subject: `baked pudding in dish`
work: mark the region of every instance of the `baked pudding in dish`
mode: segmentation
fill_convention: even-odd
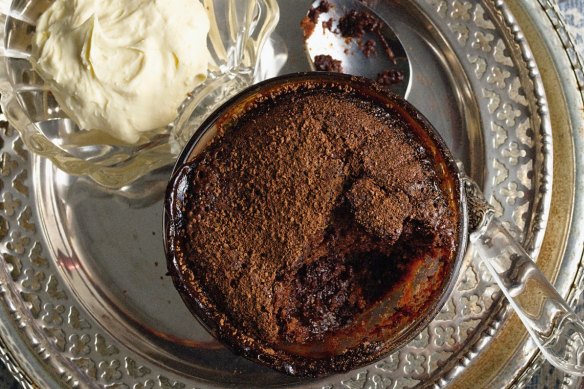
[[[456,165],[437,134],[410,104],[362,78],[321,73],[285,76],[253,86],[224,105],[200,127],[181,156],[167,191],[165,219],[166,246],[169,272],[185,303],[215,336],[239,354],[286,373],[307,376],[320,376],[349,370],[381,358],[414,337],[436,315],[453,284],[465,248],[465,207]]]

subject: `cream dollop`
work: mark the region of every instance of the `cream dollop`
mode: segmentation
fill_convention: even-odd
[[[98,129],[126,142],[133,143],[139,141],[140,133],[164,127],[175,119],[178,108],[189,92],[206,79],[207,70],[211,60],[207,45],[209,18],[203,5],[197,0],[57,0],[40,16],[33,41],[32,62],[35,69],[47,83],[59,104],[80,127],[90,130]]]

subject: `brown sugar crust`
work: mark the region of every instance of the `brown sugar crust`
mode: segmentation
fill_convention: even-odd
[[[403,119],[393,111],[361,98],[345,87],[322,89],[308,85],[281,88],[255,100],[232,122],[219,123],[219,133],[205,151],[182,169],[173,186],[181,191],[180,200],[173,204],[179,217],[173,223],[175,258],[170,258],[169,268],[186,300],[216,335],[244,355],[256,358],[261,349],[263,363],[292,374],[319,375],[346,370],[370,360],[389,347],[385,342],[424,314],[442,293],[454,260],[458,236],[458,212],[452,210],[453,194],[444,194],[444,178],[437,175],[432,158]]]

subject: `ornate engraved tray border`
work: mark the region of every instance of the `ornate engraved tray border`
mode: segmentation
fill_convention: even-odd
[[[43,252],[43,246],[30,238],[38,233],[40,228],[35,220],[34,209],[23,200],[31,195],[29,187],[30,178],[26,167],[30,162],[29,157],[13,130],[4,127],[0,170],[2,191],[0,206],[0,235],[5,266],[2,275],[6,277],[0,285],[3,298],[1,315],[3,322],[0,326],[0,357],[26,387],[39,386],[44,387],[50,383],[60,382],[76,386],[87,386],[87,376],[92,377],[106,387],[145,387],[180,388],[186,386],[170,378],[153,374],[152,370],[130,358],[118,359],[120,350],[107,339],[98,329],[92,330],[92,325],[74,305],[70,304],[72,298],[61,286],[57,277],[50,273],[51,265]],[[357,373],[342,383],[343,387],[394,387],[388,377],[381,374]],[[478,283],[477,274],[488,284],[489,280],[482,270],[472,270],[463,282]],[[26,325],[25,317],[31,315],[42,323],[43,333],[38,333],[31,327]],[[470,362],[475,351],[470,350],[452,369],[454,379],[457,370]],[[483,332],[487,337],[496,336],[500,317]],[[530,249],[535,252],[544,236],[535,233],[530,243]],[[428,0],[427,5],[434,6],[439,13],[445,1]],[[411,346],[420,350],[426,340],[423,335]],[[495,4],[505,17],[510,17],[502,1]],[[123,376],[142,381],[131,386],[123,382]],[[509,142],[508,157],[512,160],[515,148]],[[508,188],[508,193],[501,198],[505,201],[516,194]],[[464,8],[466,3],[454,0],[451,5]],[[523,37],[517,29],[514,36],[521,45]],[[535,225],[542,229],[546,220],[535,220]],[[98,355],[101,361],[94,361],[84,355]],[[19,310],[19,302],[24,302],[28,312]],[[390,372],[393,361],[389,358],[386,370]],[[475,58],[479,73],[482,68],[479,58]],[[70,356],[77,356],[68,360],[60,353],[66,353]],[[76,368],[71,369],[71,360],[75,360]],[[56,355],[50,352],[54,349],[62,351]],[[380,365],[375,368],[383,372],[384,366]],[[475,35],[481,42],[479,31],[475,31]],[[441,386],[447,381],[439,381],[436,385]],[[532,60],[527,52],[525,61]],[[502,108],[502,115],[510,110]],[[472,303],[463,306],[472,308]],[[545,105],[540,105],[539,109],[545,109]]]

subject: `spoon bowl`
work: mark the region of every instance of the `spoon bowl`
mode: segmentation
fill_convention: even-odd
[[[368,7],[358,0],[317,0],[313,4],[303,22],[306,52],[313,70],[335,70],[319,61],[319,57],[329,57],[340,65],[336,70],[346,74],[363,76],[379,82],[398,95],[407,96],[411,85],[411,65],[404,47],[392,28],[379,17]]]

